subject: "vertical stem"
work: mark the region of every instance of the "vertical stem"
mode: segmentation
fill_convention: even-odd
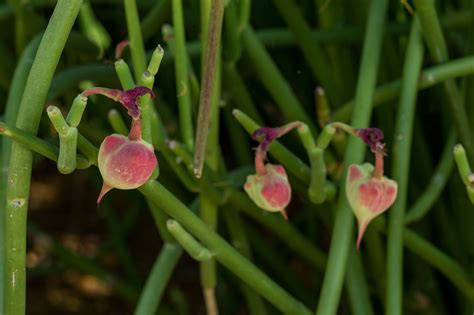
[[[5,284],[6,282],[4,314],[25,314],[25,293],[26,275],[25,264],[26,242],[26,226],[27,210],[32,164],[32,152],[20,144],[12,143],[7,190],[7,202],[5,214],[5,245],[6,257]],[[62,51],[80,8],[82,1],[78,0],[59,0],[44,34],[27,80],[16,123],[17,127],[31,133],[36,133],[51,81]]]
[[[224,0],[213,0],[210,11],[208,36],[205,47],[205,52],[204,56],[202,85],[200,97],[200,102],[197,125],[196,138],[196,146],[194,158],[194,172],[197,178],[201,177],[205,157],[206,147],[212,112],[212,97],[216,85],[215,81],[218,68],[219,58],[218,56],[224,9]],[[219,105],[216,102],[215,106]]]
[[[393,178],[398,184],[398,191],[396,200],[390,212],[387,255],[387,272],[386,311],[386,315],[393,315],[402,314],[402,297],[403,283],[402,279],[403,265],[403,234],[409,172],[409,165],[411,153],[412,135],[414,120],[417,90],[416,86],[419,76],[423,59],[423,45],[421,31],[418,19],[416,17],[413,21],[408,43],[403,71],[402,83],[399,109],[395,131],[393,151],[393,169],[392,167]]]
[[[365,276],[363,270],[361,257],[354,247],[352,247],[349,260],[350,259],[351,263],[347,264],[346,285],[351,306],[352,310],[352,314],[357,315],[373,315],[374,313],[372,307],[370,303],[370,299],[368,289],[366,284],[365,286]]]
[[[188,60],[186,49],[185,29],[183,15],[182,0],[172,0],[172,11],[174,31],[174,37],[175,47],[174,51],[175,59],[174,59],[176,83],[177,97],[179,109],[179,118],[182,141],[191,152],[194,146],[194,138],[192,113],[191,88],[189,83]]]
[[[201,175],[204,162],[216,173],[218,169],[219,155],[219,104],[221,83],[221,67],[220,42],[222,27],[224,8],[224,4],[222,0],[203,0],[201,3],[201,17],[202,47],[206,47],[202,60],[202,83],[196,135],[196,146],[194,158],[194,172],[198,179]],[[219,313],[215,294],[215,288],[217,284],[216,265],[216,260],[213,258],[201,263],[201,284],[203,289],[207,312],[208,315],[216,315]],[[217,229],[217,218],[218,206],[210,195],[203,189],[201,195],[200,214],[203,221],[213,230]]]
[[[41,35],[38,35],[32,40],[24,51],[19,61],[15,70],[7,100],[4,119],[7,124],[14,125],[21,100],[29,72],[31,68],[31,61],[36,53],[41,39]],[[2,137],[1,163],[0,178],[0,208],[6,204],[6,192],[9,162],[11,146],[11,141],[5,137]],[[4,271],[5,257],[4,246],[0,246],[0,311],[4,310]],[[4,231],[5,231],[5,216],[0,213],[0,231]],[[5,244],[5,234],[2,232],[0,234],[0,244]]]
[[[345,187],[343,186],[339,194],[339,198],[330,248],[327,267],[316,312],[317,315],[336,314],[342,288],[342,284],[352,238],[354,218],[345,195]],[[351,125],[355,127],[363,127],[368,125],[371,115],[371,101],[374,93],[381,48],[383,27],[388,4],[387,0],[371,1],[369,16],[367,23],[360,70],[356,92],[354,113]],[[351,163],[360,163],[364,155],[364,146],[357,138],[350,138],[344,163],[345,170]]]
[[[136,81],[138,81],[143,73],[146,69],[146,58],[144,45],[141,31],[140,26],[140,22],[136,4],[136,0],[124,0],[124,6],[125,10],[128,33],[129,33],[130,47],[132,58],[132,62]]]

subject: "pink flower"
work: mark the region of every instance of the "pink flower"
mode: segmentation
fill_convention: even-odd
[[[127,109],[128,113],[132,118],[131,127],[128,137],[122,135],[114,134],[106,137],[100,146],[98,158],[98,167],[103,179],[103,185],[97,201],[98,205],[104,195],[113,188],[122,189],[132,189],[137,188],[144,184],[151,176],[157,164],[157,160],[155,155],[153,145],[141,139],[141,114],[139,104],[139,97],[148,94],[155,96],[152,90],[146,87],[139,86],[125,91],[100,87],[96,87],[85,90],[82,94],[85,97],[95,94],[101,94],[121,103]]]
[[[244,189],[257,206],[265,210],[272,212],[281,212],[285,219],[287,220],[285,209],[288,205],[291,199],[291,189],[285,169],[280,165],[275,165],[268,163],[265,166],[265,173],[261,175],[249,175],[245,184]]]
[[[393,180],[389,179],[383,175],[383,162],[379,161],[383,158],[383,145],[381,150],[376,151],[376,167],[368,163],[361,165],[350,165],[346,183],[346,194],[349,203],[357,219],[359,228],[357,242],[357,248],[359,248],[363,235],[369,223],[377,216],[384,212],[394,203],[397,193],[397,183]]]
[[[288,218],[285,209],[288,205],[291,199],[291,189],[285,169],[280,165],[276,165],[269,163],[265,164],[266,154],[272,141],[282,136],[291,130],[301,126],[302,122],[293,122],[281,127],[275,128],[265,127],[257,129],[252,135],[252,139],[258,141],[259,145],[256,150],[255,161],[256,174],[248,176],[245,184],[244,189],[257,206],[265,210],[272,212],[281,212],[286,221]]]
[[[99,204],[103,196],[113,188],[124,189],[124,190],[137,188],[144,184],[150,177],[157,164],[157,160],[152,145],[142,140],[131,140],[123,135],[113,134],[105,138],[100,147],[98,158],[98,166],[104,182],[99,196],[97,202]]]

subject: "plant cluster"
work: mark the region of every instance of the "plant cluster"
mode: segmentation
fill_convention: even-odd
[[[474,174],[470,167],[474,153],[474,59],[474,34],[464,32],[474,26],[474,4],[469,0],[447,1],[418,0],[396,3],[385,0],[363,1],[354,12],[343,0],[214,0],[106,1],[84,0],[31,1],[0,1],[0,24],[15,21],[14,36],[1,32],[0,55],[6,64],[0,70],[0,99],[6,103],[0,121],[2,175],[0,185],[0,314],[21,315],[34,306],[27,304],[27,260],[30,276],[74,270],[88,275],[122,300],[127,313],[143,314],[273,314],[322,315],[345,314],[471,314],[474,310],[474,234],[471,226],[474,221]],[[40,224],[28,208],[34,206],[34,169],[45,160],[52,160],[60,174],[85,175],[97,202],[80,204],[81,216],[103,216],[110,239],[89,255],[68,247]],[[140,209],[148,209],[159,237],[137,241],[149,257],[160,247],[150,270],[140,270],[133,243],[141,232],[153,234],[138,223],[148,218]],[[200,285],[200,294],[192,294],[182,278],[190,274]],[[102,261],[110,251],[122,270],[108,270]],[[192,258],[178,265],[184,252]],[[179,272],[191,270],[197,261],[199,272]],[[28,29],[45,29],[35,36]],[[72,194],[79,190],[77,186],[67,188]],[[50,121],[41,123],[44,114]],[[456,163],[460,176],[453,171]]]

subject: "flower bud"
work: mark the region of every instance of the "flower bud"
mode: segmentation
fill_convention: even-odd
[[[389,179],[385,176],[377,177],[373,176],[374,170],[374,166],[368,163],[361,165],[352,164],[349,168],[346,184],[346,194],[350,205],[357,219],[359,228],[357,243],[357,248],[359,248],[362,237],[368,224],[377,216],[385,211],[394,203],[397,193],[397,183],[393,180]]]
[[[100,147],[98,158],[98,166],[104,182],[102,189],[97,202],[99,203],[103,196],[109,191],[114,188],[123,189],[134,189],[144,184],[150,177],[157,163],[157,161],[152,145],[142,140],[131,140],[123,135],[113,134],[105,138]]]
[[[287,220],[285,209],[289,203],[291,198],[291,189],[285,169],[280,165],[275,165],[268,163],[265,166],[265,173],[262,175],[249,175],[244,186],[245,191],[258,207],[271,212],[281,212],[285,219]]]

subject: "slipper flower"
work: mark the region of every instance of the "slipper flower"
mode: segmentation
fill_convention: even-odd
[[[265,163],[266,155],[270,145],[273,140],[280,137],[295,128],[302,125],[298,122],[294,122],[279,128],[270,128],[266,127],[258,129],[252,134],[252,138],[260,142],[256,150],[255,160],[256,174],[248,176],[244,188],[245,191],[258,207],[271,212],[281,212],[286,221],[288,218],[285,209],[288,205],[291,199],[291,189],[286,172],[282,165],[277,165],[269,163]]]
[[[359,248],[362,238],[369,223],[376,217],[387,210],[394,202],[397,194],[397,183],[393,180],[389,179],[383,175],[383,159],[385,154],[384,147],[379,141],[383,138],[383,134],[378,128],[370,128],[366,129],[357,129],[356,133],[361,137],[364,142],[370,146],[375,154],[376,162],[375,167],[369,163],[361,165],[353,164],[349,166],[348,174],[346,182],[346,194],[349,203],[358,221],[358,229],[357,248]]]
[[[149,93],[154,98],[154,93],[148,88],[139,86],[129,90],[124,91],[99,87],[86,90],[81,95],[87,97],[93,94],[101,94],[121,103],[127,109],[128,113],[132,118],[131,129],[128,137],[117,134],[113,134],[105,137],[99,149],[98,162],[98,167],[103,179],[103,185],[97,201],[98,205],[106,193],[115,188],[124,190],[137,188],[144,184],[151,176],[157,164],[157,159],[154,153],[154,149],[152,145],[141,138],[141,126],[139,102],[139,97]]]
[[[157,160],[154,151],[153,146],[141,139],[133,140],[120,134],[113,134],[105,138],[100,147],[98,158],[98,167],[103,179],[103,185],[99,196],[97,202],[99,204],[103,196],[109,191],[114,188],[126,190],[137,188],[144,184],[150,177],[157,164]]]

